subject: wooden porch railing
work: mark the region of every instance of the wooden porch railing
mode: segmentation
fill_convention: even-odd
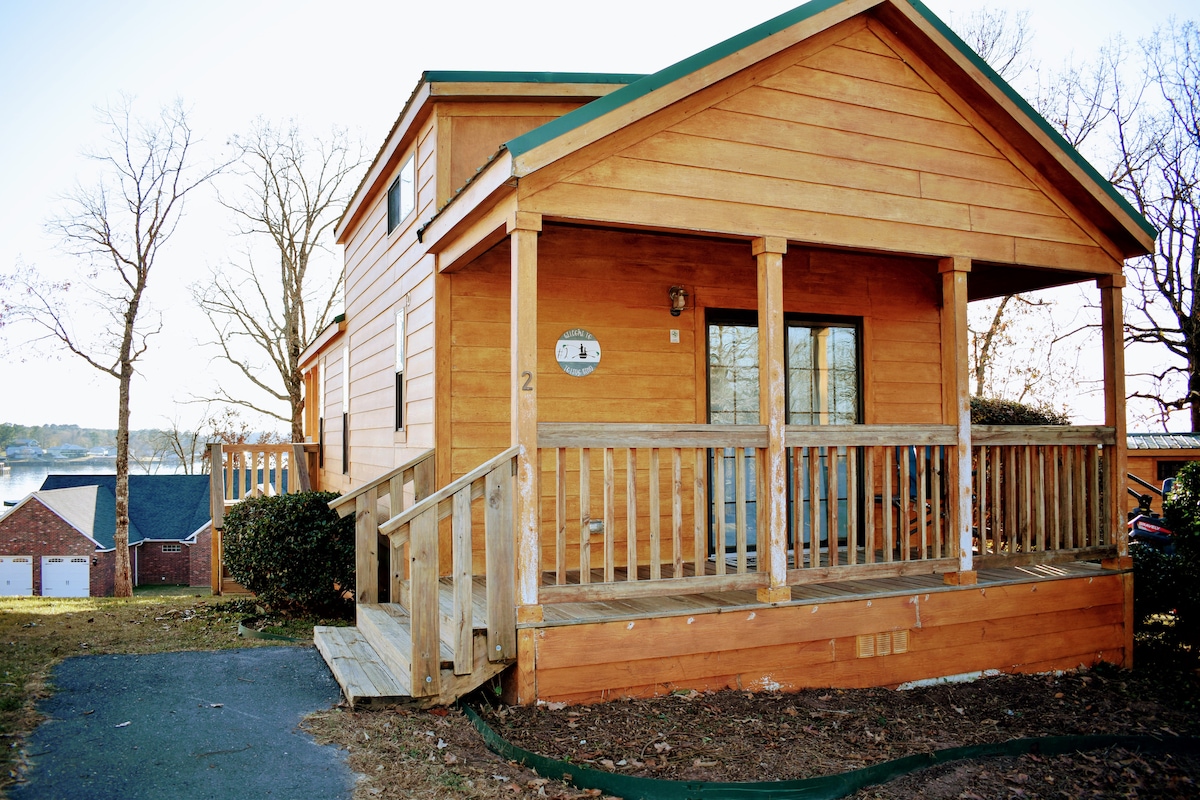
[[[1105,448],[1115,447],[1115,432],[1107,427],[1004,426],[973,426],[974,518],[977,546],[976,564],[980,566],[1041,563],[1110,557],[1116,554],[1115,532],[1107,529],[1104,488],[1109,485],[1107,471],[1111,462],[1103,457]]]
[[[515,568],[513,530],[513,476],[519,447],[512,447],[397,514],[378,527],[378,532],[389,538],[393,555],[404,546],[410,547],[407,605],[411,624],[411,690],[414,697],[435,696],[440,693],[440,643],[444,640],[451,642],[455,675],[471,674],[474,665],[473,566],[473,502],[482,502],[486,560],[486,620],[488,659],[495,662],[516,658]],[[449,581],[452,585],[451,611],[446,622],[451,629],[442,634],[443,614],[440,604],[439,521],[451,517]],[[393,582],[393,590],[401,594],[398,580]]]
[[[315,462],[318,446],[312,443],[270,444],[240,444],[234,445],[215,443],[209,445],[210,507],[212,517],[211,580],[213,594],[222,594],[225,590],[222,544],[223,517],[227,508],[246,498],[308,491],[312,489],[311,476],[315,474]]]
[[[381,517],[380,500],[387,500],[387,516],[393,517],[401,513],[408,504],[425,499],[432,493],[435,480],[435,466],[434,451],[430,449],[392,470],[330,502],[329,506],[341,516],[356,515],[356,577],[355,598],[358,603],[380,603],[382,588],[390,601],[408,606],[404,593],[408,576],[408,546],[406,542],[390,543],[383,539],[379,529]]]
[[[785,441],[789,458],[792,547],[789,559],[788,583],[891,576],[956,570],[959,546],[953,523],[955,512],[949,472],[957,451],[955,427],[940,425],[850,425],[846,426],[786,426]]]
[[[758,558],[757,543],[766,540],[765,493],[787,492],[789,503],[789,583],[952,570],[957,562],[957,541],[947,520],[949,492],[943,469],[954,449],[955,430],[948,426],[787,426],[785,438],[789,462],[788,486],[768,487],[761,482],[768,436],[764,425],[649,425],[544,423],[538,426],[541,464],[543,529],[553,520],[553,536],[543,536],[543,569],[553,575],[553,584],[540,587],[541,602],[564,602],[764,588],[769,582],[764,558]]]

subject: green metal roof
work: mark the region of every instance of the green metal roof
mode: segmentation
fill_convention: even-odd
[[[738,51],[839,5],[846,0],[812,0],[804,4],[632,83],[507,142],[505,146],[514,157],[530,151],[696,71],[712,64]],[[1025,114],[1149,236],[1157,237],[1157,230],[1070,144],[972,49],[919,0],[906,1],[993,83]],[[429,75],[452,73],[425,73]]]
[[[528,83],[628,84],[646,76],[642,74],[555,72],[489,71],[450,71],[424,71],[422,78],[427,83],[441,82]]]

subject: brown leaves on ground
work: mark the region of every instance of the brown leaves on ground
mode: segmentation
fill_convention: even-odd
[[[794,694],[704,693],[690,691],[659,698],[623,700],[592,706],[491,707],[483,713],[499,734],[520,747],[589,768],[662,779],[709,781],[787,780],[839,773],[907,755],[957,746],[1060,734],[1122,733],[1159,736],[1200,734],[1195,680],[1186,689],[1186,698],[1126,671],[1103,668],[1058,676],[998,676],[963,684],[946,684],[900,692],[882,689],[806,691]],[[310,718],[308,725],[317,738],[346,746],[352,767],[366,776],[356,798],[444,797],[448,798],[587,797],[588,793],[545,778],[489,752],[461,711],[333,711]],[[858,792],[856,798],[985,798],[1192,797],[1198,794],[1200,758],[1184,754],[1145,754],[1114,748],[1058,757],[1033,755],[949,763]]]

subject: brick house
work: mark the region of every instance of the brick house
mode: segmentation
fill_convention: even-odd
[[[0,594],[62,596],[105,596],[113,594],[115,561],[115,475],[49,475],[40,489],[25,498],[0,519]],[[207,476],[134,476],[130,476],[130,510],[129,546],[133,585],[158,584],[208,585],[210,528],[208,481]]]

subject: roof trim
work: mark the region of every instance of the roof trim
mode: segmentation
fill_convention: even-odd
[[[302,370],[314,359],[318,356],[327,345],[339,338],[341,334],[345,331],[347,326],[345,313],[339,315],[314,338],[300,355],[299,363]]]
[[[513,157],[517,174],[521,172],[518,162],[520,157],[612,112],[789,28],[842,5],[849,5],[852,0],[812,0],[804,4],[697,53],[545,124],[507,142],[505,146]],[[1153,241],[1159,233],[1140,212],[1071,145],[1038,112],[920,0],[879,0],[864,4],[858,13],[865,13],[880,5],[889,4],[894,7],[907,4],[988,81],[1071,162],[1080,169],[1086,179],[1116,205],[1116,210],[1125,215],[1130,223]]]
[[[962,55],[976,68],[982,72],[996,88],[1028,118],[1079,168],[1118,205],[1144,233],[1153,239],[1157,237],[1159,231],[1105,178],[1037,111],[981,57],[920,0],[904,0],[915,10]]]
[[[841,4],[847,0],[813,0],[760,24],[658,71],[509,141],[506,146],[510,153],[516,158],[567,133],[718,61],[740,50]]]
[[[628,84],[647,76],[643,74],[622,73],[547,72],[520,71],[463,71],[445,70],[423,72],[422,80],[428,83],[440,82],[451,83],[537,83],[552,84],[556,83],[573,84]]]

